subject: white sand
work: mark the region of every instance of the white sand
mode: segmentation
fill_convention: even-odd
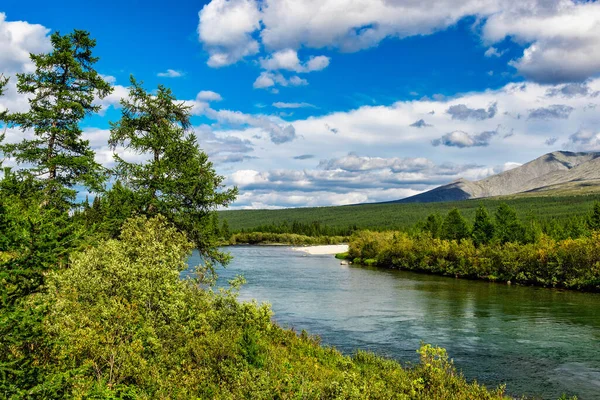
[[[295,251],[298,251],[307,253],[313,255],[327,255],[341,253],[348,251],[348,244],[343,244],[341,245],[323,245],[315,246],[295,247],[291,248]]]

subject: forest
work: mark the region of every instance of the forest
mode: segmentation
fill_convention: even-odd
[[[190,109],[164,85],[150,91],[132,76],[128,96],[121,101],[121,118],[111,123],[109,146],[145,156],[135,162],[115,155],[115,168],[105,169],[96,160],[88,142],[82,138],[82,122],[102,110],[94,100],[110,95],[112,88],[94,68],[98,58],[94,56],[95,40],[85,31],[76,30],[66,35],[51,34],[52,51],[31,55],[33,71],[16,75],[16,90],[30,100],[28,112],[2,111],[0,117],[7,128],[20,130],[23,134],[20,142],[0,141],[4,164],[0,188],[0,397],[7,399],[85,399],[300,398],[327,399],[342,398],[503,399],[503,387],[491,390],[474,382],[469,382],[455,369],[445,350],[424,344],[418,351],[421,362],[406,366],[361,350],[350,356],[320,344],[318,338],[277,326],[267,305],[237,301],[237,292],[244,279],[233,279],[225,289],[214,286],[217,267],[227,264],[229,256],[217,247],[227,229],[217,223],[216,210],[232,203],[238,194],[236,188],[227,188],[191,131]],[[203,258],[192,279],[180,279],[192,249],[197,249]],[[77,195],[86,192],[94,197],[92,204]],[[0,80],[0,96],[9,82],[4,76]]]
[[[544,227],[534,219],[525,223],[520,221],[514,209],[503,202],[491,217],[486,208],[481,205],[477,210],[472,225],[465,219],[458,209],[453,209],[444,217],[433,213],[411,233],[395,231],[378,232],[368,231],[356,232],[350,239],[349,253],[342,255],[356,263],[457,277],[589,291],[600,291],[600,202],[596,202],[588,215],[565,225],[551,224]]]

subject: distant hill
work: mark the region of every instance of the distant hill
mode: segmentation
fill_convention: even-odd
[[[469,181],[463,178],[423,193],[393,202],[394,203],[421,203],[454,201],[529,193],[548,194],[554,193],[559,194],[575,194],[580,188],[584,193],[587,189],[600,187],[600,153],[594,152],[578,152],[556,151],[542,156],[521,166],[478,181]]]

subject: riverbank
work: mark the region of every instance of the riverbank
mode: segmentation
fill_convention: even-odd
[[[334,245],[348,243],[350,237],[346,236],[309,236],[296,234],[282,233],[254,232],[242,232],[233,234],[228,241],[228,245],[245,244],[280,244],[293,246],[310,245],[308,246],[325,245]]]
[[[294,251],[303,252],[312,255],[336,255],[336,254],[348,252],[349,246],[348,244],[340,244],[338,245],[325,245],[313,246],[293,247],[292,250]]]
[[[589,237],[558,241],[544,237],[534,243],[521,244],[517,243],[494,243],[477,246],[468,238],[460,241],[436,239],[426,235],[413,237],[401,232],[376,232],[364,231],[351,236],[347,258],[357,264],[428,273],[459,278],[473,279],[593,292],[600,292],[600,233],[596,232]]]

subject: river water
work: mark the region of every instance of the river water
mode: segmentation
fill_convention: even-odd
[[[254,299],[272,304],[275,320],[281,325],[320,336],[324,344],[332,345],[348,354],[360,348],[403,362],[418,362],[416,351],[422,341],[446,348],[458,369],[470,380],[474,379],[491,387],[505,383],[509,394],[535,396],[539,398],[556,398],[563,394],[578,395],[580,399],[600,399],[600,295],[463,280],[391,270],[342,265],[332,256],[309,256],[285,246],[238,246],[226,248],[235,258],[225,269],[219,269],[219,280],[221,285],[237,275],[243,275],[247,281],[240,291],[240,300]],[[190,260],[190,264],[198,264],[196,253]]]

